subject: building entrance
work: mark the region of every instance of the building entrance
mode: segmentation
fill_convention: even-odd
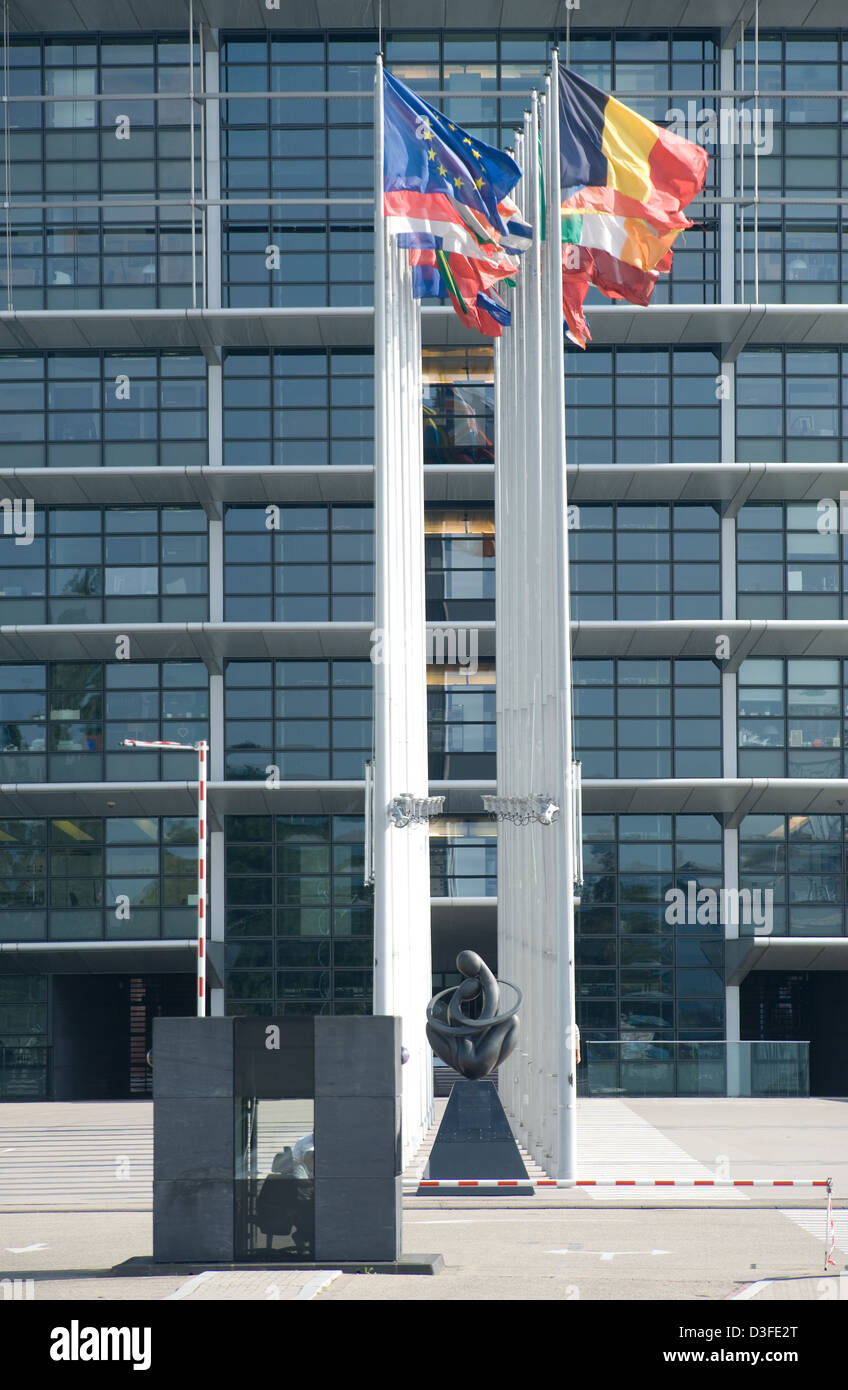
[[[787,1041],[810,1040],[810,1094],[822,1096],[848,1096],[848,971],[795,972],[751,972],[742,983],[740,991],[741,1033],[742,1040]]]
[[[137,976],[104,974],[100,975],[57,975],[53,977],[52,1003],[52,1098],[58,1100],[114,1100],[152,1096],[152,1071],[146,1060],[152,1044],[153,1017],[192,1015],[195,1008],[196,977],[187,973]]]

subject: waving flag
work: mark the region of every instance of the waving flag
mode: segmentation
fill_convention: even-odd
[[[559,69],[561,218],[563,250],[563,307],[569,337],[583,348],[591,336],[581,308],[589,285],[594,285],[607,297],[647,306],[660,273],[671,270],[673,240],[692,223],[682,210],[703,189],[709,157],[701,147],[659,127],[568,69]]]
[[[518,256],[531,243],[532,233],[508,195],[521,176],[521,169],[510,156],[468,135],[390,74],[384,72],[384,207],[387,229],[408,250],[413,272],[413,292],[416,297],[448,297],[461,320],[490,336],[500,336],[503,324],[509,324],[509,312],[497,292],[497,284],[517,274]]]

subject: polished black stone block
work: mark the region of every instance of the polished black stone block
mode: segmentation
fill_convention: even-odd
[[[154,1177],[153,1206],[153,1247],[155,1261],[231,1261],[235,1258],[233,1234],[233,1181],[169,1180]]]
[[[235,1095],[275,1099],[313,1097],[315,1092],[314,1057],[314,1018],[300,1019],[264,1019],[238,1018],[234,1020]]]
[[[360,1178],[316,1181],[315,1246],[315,1259],[326,1262],[359,1259],[367,1259],[374,1262],[396,1260],[401,1252],[402,1221],[401,1217],[402,1181],[400,1177],[378,1179]]]
[[[233,1018],[202,1019],[182,1017],[154,1018],[152,1055],[154,1101],[160,1098],[231,1096],[233,1092]]]
[[[386,1016],[364,1018],[339,1016],[322,1018],[315,1030],[315,1097],[399,1097],[402,1091],[400,1019]]]
[[[234,1165],[234,1140],[233,1103],[231,1097],[187,1097],[182,1099],[158,1098],[155,1103],[154,1142],[154,1173],[158,1179],[232,1181]]]

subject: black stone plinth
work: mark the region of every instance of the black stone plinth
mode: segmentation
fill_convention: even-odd
[[[287,1261],[283,1263],[261,1262],[237,1262],[215,1261],[215,1272],[239,1271],[244,1272],[270,1271],[277,1272],[304,1271],[326,1272],[329,1263],[343,1273],[370,1274],[438,1275],[444,1267],[444,1257],[439,1253],[400,1254],[394,1261],[352,1261],[342,1260],[317,1262]],[[110,1274],[119,1277],[159,1276],[172,1274],[188,1277],[207,1271],[209,1267],[205,1261],[157,1262],[144,1257],[132,1257],[111,1268]],[[103,1271],[91,1271],[93,1275]]]
[[[423,1176],[424,1179],[489,1179],[524,1180],[518,1187],[498,1188],[418,1188],[418,1195],[439,1195],[449,1191],[471,1195],[532,1195],[534,1191],[493,1081],[483,1080],[459,1080],[455,1082]]]

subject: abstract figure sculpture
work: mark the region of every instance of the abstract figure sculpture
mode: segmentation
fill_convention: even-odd
[[[427,1038],[435,1054],[469,1080],[477,1080],[486,1076],[513,1051],[517,1043],[519,1020],[517,1014],[522,998],[520,990],[508,982],[503,982],[516,996],[514,1006],[500,1014],[500,984],[478,954],[470,950],[462,950],[457,957],[457,968],[465,978],[461,984],[436,995],[427,1007]],[[479,999],[482,1004],[474,1017],[467,1013],[464,1006]]]

